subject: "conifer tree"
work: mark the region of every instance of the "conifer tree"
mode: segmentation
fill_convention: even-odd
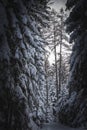
[[[87,110],[87,105],[86,107],[87,101],[87,96],[86,98],[87,92],[87,86],[86,88],[87,80],[87,1],[85,0],[76,0],[78,1],[72,0],[68,0],[66,4],[67,8],[68,9],[70,10],[71,8],[70,14],[66,22],[67,26],[67,30],[71,36],[70,42],[74,42],[73,50],[71,57],[71,61],[70,73],[68,85],[69,89],[69,98],[67,102],[60,111],[59,115],[60,121],[67,124],[75,127],[80,126],[87,125],[87,116],[86,118]]]
[[[44,44],[40,31],[41,26],[46,26],[46,21],[48,18],[48,11],[46,10],[47,6],[48,0],[43,1],[41,0],[25,0],[27,1],[21,0],[1,0],[0,3],[0,107],[0,129],[5,130],[31,130],[34,125],[31,122],[34,120],[38,125],[39,123],[40,122],[36,119],[40,120],[40,116],[43,114],[44,116],[44,103],[42,93],[39,88],[44,88],[43,83],[44,85],[44,64],[43,62],[44,58],[43,53],[44,55]],[[36,114],[34,114],[35,112],[36,110]]]

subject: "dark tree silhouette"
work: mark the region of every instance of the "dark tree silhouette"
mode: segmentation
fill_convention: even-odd
[[[80,126],[84,125],[84,127],[87,123],[87,103],[87,1],[85,0],[76,0],[78,1],[72,0],[68,0],[66,4],[67,8],[67,9],[71,9],[70,15],[69,16],[66,22],[67,26],[67,30],[71,35],[71,37],[70,42],[74,42],[75,43],[73,47],[73,51],[71,57],[71,62],[69,82],[68,84],[69,90],[69,98],[65,106],[60,110],[59,115],[60,121],[67,124],[75,127],[76,126]]]

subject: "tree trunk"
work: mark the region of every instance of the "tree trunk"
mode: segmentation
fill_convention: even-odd
[[[55,27],[55,22],[54,25],[54,48],[55,60],[55,65],[56,77],[56,96],[58,101],[58,90],[59,92],[58,88],[59,90],[58,83],[58,72],[57,59],[57,53],[56,46],[55,37],[56,33],[55,35],[56,31],[55,33],[56,28]]]

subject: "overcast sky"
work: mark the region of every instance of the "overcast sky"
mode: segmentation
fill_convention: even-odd
[[[58,11],[58,10],[62,8],[62,7],[65,8],[65,4],[67,0],[51,0],[55,3],[51,5],[51,7]]]

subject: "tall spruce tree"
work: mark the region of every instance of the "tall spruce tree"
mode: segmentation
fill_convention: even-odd
[[[31,130],[33,126],[31,122],[32,118],[36,123],[39,123],[35,120],[40,119],[38,116],[43,114],[45,110],[44,109],[44,103],[42,93],[39,87],[44,88],[43,83],[44,85],[44,69],[43,64],[44,56],[43,58],[44,50],[44,45],[40,31],[40,27],[43,26],[41,25],[46,26],[46,19],[48,19],[48,16],[46,8],[49,0],[24,0],[1,0],[0,3],[0,129],[5,130]],[[36,110],[36,115],[34,114],[35,112]]]
[[[67,124],[75,127],[80,126],[87,125],[87,89],[87,1],[85,0],[76,0],[78,1],[72,0],[68,0],[66,4],[67,8],[67,9],[71,9],[70,14],[66,22],[67,24],[67,31],[70,33],[71,37],[70,42],[74,42],[73,51],[71,56],[71,60],[70,75],[68,84],[69,90],[69,98],[67,102],[61,109],[59,113],[59,117],[60,121]]]

